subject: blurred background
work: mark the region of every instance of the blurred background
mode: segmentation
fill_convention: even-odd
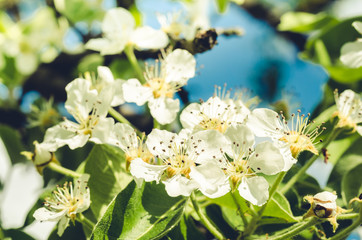
[[[0,0],[0,138],[0,224],[2,231],[13,231],[18,240],[31,236],[36,239],[47,239],[54,225],[33,223],[23,231],[22,227],[30,224],[27,214],[37,200],[43,189],[54,176],[45,172],[44,178],[38,174],[33,166],[19,152],[26,150],[32,151],[32,141],[41,141],[47,128],[59,122],[62,116],[69,116],[63,106],[66,99],[65,86],[72,80],[88,71],[96,73],[97,65],[109,66],[116,78],[127,79],[133,77],[134,73],[124,54],[101,56],[96,52],[83,48],[86,41],[101,36],[101,23],[106,10],[115,7],[128,8],[136,18],[138,23],[160,28],[156,15],[184,11],[202,19],[206,29],[213,29],[214,34],[207,48],[201,50],[195,41],[193,47],[197,63],[197,74],[180,93],[179,97],[184,104],[207,99],[213,95],[215,85],[244,91],[246,100],[256,97],[260,100],[259,106],[270,107],[287,115],[297,110],[317,116],[321,111],[334,104],[333,91],[337,87],[341,93],[345,88],[361,93],[362,68],[352,69],[345,66],[339,61],[341,45],[354,41],[361,36],[351,25],[354,20],[362,20],[362,0],[236,0],[232,1],[218,0],[179,1],[155,0],[87,0]],[[129,104],[119,108],[131,122],[144,131],[150,131],[150,118],[141,116],[144,110]],[[78,150],[71,154],[66,148],[61,154],[75,160],[67,163],[73,169],[86,155],[87,149]],[[139,61],[148,61],[157,56],[158,52],[135,52]],[[325,176],[318,176],[319,184],[325,185],[331,168]]]

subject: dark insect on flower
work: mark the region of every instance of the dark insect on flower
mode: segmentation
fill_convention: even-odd
[[[321,150],[324,157],[324,163],[327,163],[329,159],[330,154],[329,154],[327,149],[326,148],[322,148],[322,150]]]

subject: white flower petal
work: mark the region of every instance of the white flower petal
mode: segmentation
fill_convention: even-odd
[[[54,144],[54,146],[61,147],[65,145],[67,145],[72,149],[73,149],[84,146],[88,140],[90,136],[91,135],[78,134],[78,135],[73,132],[66,130],[59,124],[55,126],[48,129],[47,130],[45,134],[44,141],[45,143],[50,144]],[[64,122],[60,124],[64,124]]]
[[[283,136],[282,132],[281,132],[283,128],[279,120],[279,116],[275,111],[268,109],[264,108],[254,109],[250,116],[249,117],[247,124],[252,130],[256,136],[261,137],[270,137],[279,139],[279,138]]]
[[[251,155],[249,161],[249,166],[254,169],[253,170],[257,172],[259,171],[263,173],[268,175],[272,175],[276,174],[280,172],[284,169],[285,164],[283,156],[280,152],[279,148],[276,146],[271,142],[263,142],[258,144],[255,148],[255,152]]]
[[[153,97],[153,94],[151,89],[147,87],[142,86],[138,79],[128,79],[123,85],[123,95],[126,102],[133,102],[140,106],[144,105],[145,103]]]
[[[99,51],[102,55],[111,55],[120,53],[124,50],[126,43],[126,41],[120,41],[116,39],[98,38],[96,39],[92,39],[88,41],[85,45],[85,49],[90,49],[95,51]]]
[[[225,118],[228,118],[228,116],[225,116],[224,111],[225,113],[225,108],[227,108],[227,104],[222,101],[219,97],[210,97],[206,102],[201,105],[201,112],[202,112],[207,116],[211,118],[214,118],[219,119],[221,115],[222,116]]]
[[[103,20],[102,25],[102,31],[107,35],[118,34],[122,34],[123,37],[127,39],[129,35],[133,30],[135,26],[135,22],[134,18],[131,13],[127,10],[123,8],[115,8],[108,10]]]
[[[100,118],[98,122],[92,131],[92,135],[90,139],[89,140],[94,142],[98,144],[105,144],[109,142],[109,139],[111,135],[111,131],[113,130],[114,122],[113,118]]]
[[[191,167],[190,177],[196,181],[199,185],[199,190],[206,196],[210,198],[215,198],[220,197],[224,195],[230,191],[230,184],[228,178],[217,164],[212,161],[210,161],[195,167]]]
[[[298,161],[292,155],[290,148],[290,145],[282,141],[277,141],[273,143],[277,146],[277,147],[282,155],[284,160],[284,166],[282,170],[283,171],[287,171]]]
[[[34,164],[37,165],[41,165],[49,162],[52,158],[51,150],[53,150],[51,146],[53,145],[45,143],[38,144],[40,143],[35,142],[35,151]]]
[[[123,94],[123,85],[126,81],[118,79],[116,80],[115,80],[112,86],[114,90],[114,95],[111,104],[111,106],[118,106],[124,103],[125,102]]]
[[[352,25],[361,35],[362,33],[362,22],[358,21],[356,21],[352,23]]]
[[[98,77],[102,84],[107,85],[113,84],[114,80],[113,75],[111,71],[108,67],[104,66],[98,66],[97,69]]]
[[[155,156],[160,156],[161,158],[165,158],[169,157],[172,153],[170,148],[168,148],[169,143],[174,141],[178,141],[180,142],[179,136],[176,134],[165,130],[153,129],[151,133],[148,136],[146,142],[147,147],[151,153]]]
[[[343,63],[349,67],[354,68],[358,68],[362,66],[362,41],[357,41],[353,42],[350,42],[343,45],[341,49],[341,55],[340,59]]]
[[[95,102],[97,98],[98,92],[94,89],[90,91],[91,83],[85,79],[77,78],[68,84],[65,89],[67,93],[67,100],[65,103],[65,107],[70,114],[72,114],[76,119],[79,118],[78,115],[83,119],[86,119],[91,111]]]
[[[202,118],[200,115],[200,104],[196,103],[192,103],[189,105],[181,112],[180,117],[180,121],[183,127],[184,128],[191,129],[191,130],[195,128],[196,124],[197,126],[202,119]]]
[[[119,147],[124,151],[128,150],[127,149],[127,146],[131,147],[136,148],[138,147],[138,143],[137,136],[134,129],[128,124],[122,123],[116,123],[113,130],[114,136],[113,141],[109,142],[111,144],[115,145]]]
[[[178,99],[173,99],[166,97],[160,97],[162,98],[158,98],[149,100],[148,105],[150,109],[151,114],[159,123],[163,125],[171,123],[175,119],[180,108],[180,104]]]
[[[138,50],[157,49],[165,48],[168,44],[168,38],[166,34],[163,31],[154,29],[148,26],[146,26],[135,29],[132,33],[130,41],[135,44],[135,46]]]
[[[362,136],[362,126],[357,126],[357,132],[360,133],[358,134]]]
[[[58,230],[57,232],[58,236],[62,236],[62,234],[63,234],[65,230],[68,226],[70,219],[66,217],[63,217],[59,222],[58,226]]]
[[[84,174],[76,180],[74,186],[74,197],[75,195],[78,199],[82,199],[82,201],[78,201],[82,204],[78,204],[76,209],[74,209],[74,214],[83,212],[84,211],[89,208],[91,202],[90,201],[90,192],[88,186],[87,188],[89,177],[91,176],[88,174]]]
[[[347,89],[341,93],[336,103],[338,111],[344,116],[349,118],[354,122],[359,124],[362,120],[362,115],[359,114],[362,110],[362,104],[361,100],[360,95],[349,89]]]
[[[250,148],[254,146],[255,140],[254,135],[250,128],[246,126],[242,125],[237,125],[235,126],[231,126],[226,130],[225,135],[230,141],[230,142],[235,143],[234,145],[240,144],[238,145],[245,151]]]
[[[195,181],[187,179],[187,178],[180,175],[175,175],[175,176],[171,178],[164,181],[162,181],[165,185],[166,192],[167,192],[169,196],[174,197],[181,196],[179,195],[186,196],[190,196],[191,192],[197,189],[198,185]]]
[[[33,216],[36,220],[43,221],[57,221],[64,216],[65,216],[67,209],[63,210],[64,211],[56,212],[50,211],[44,207],[38,209],[34,212]]]
[[[227,139],[224,135],[219,132],[215,130],[206,130],[197,132],[193,135],[193,139],[194,145],[198,148],[191,148],[191,149],[197,157],[195,161],[197,163],[202,164],[211,160],[215,161],[224,160],[223,154],[226,153],[231,154],[231,149]]]
[[[239,194],[245,199],[254,205],[261,206],[266,203],[269,197],[269,193],[268,191],[269,185],[265,178],[258,176],[254,177],[248,178],[243,178],[238,188]]]
[[[180,49],[176,49],[165,58],[166,66],[166,82],[177,82],[183,84],[181,85],[185,85],[188,79],[194,77],[195,73],[196,65],[196,61],[193,55],[187,51],[185,50]]]
[[[130,166],[130,173],[137,179],[143,179],[147,182],[155,181],[158,183],[163,173],[167,168],[167,166],[155,165],[149,164],[145,162],[142,159],[139,158],[132,160]]]

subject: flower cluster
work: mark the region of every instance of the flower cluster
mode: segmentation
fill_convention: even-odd
[[[39,209],[34,212],[34,218],[40,221],[59,221],[58,228],[58,235],[61,236],[68,225],[70,220],[74,221],[76,219],[76,215],[88,209],[90,205],[90,199],[89,188],[86,186],[90,175],[84,174],[79,178],[75,181],[74,188],[71,182],[66,182],[63,187],[58,186],[56,190],[53,192],[53,196],[45,199],[44,207]]]
[[[35,153],[23,153],[33,161],[40,173],[51,162],[58,163],[54,157],[57,149],[66,145],[71,149],[83,147],[88,141],[98,144],[111,144],[125,153],[126,169],[133,177],[139,187],[145,182],[163,182],[169,197],[190,196],[195,190],[210,198],[217,198],[235,191],[252,205],[261,206],[267,203],[275,188],[270,192],[270,186],[266,176],[279,174],[283,176],[296,162],[301,152],[308,151],[315,155],[319,155],[318,143],[322,141],[319,135],[326,129],[310,120],[310,114],[304,114],[299,110],[287,119],[282,112],[278,113],[268,108],[254,108],[237,93],[231,98],[231,92],[217,88],[216,93],[207,100],[189,104],[182,109],[177,94],[196,74],[196,58],[188,51],[181,49],[164,48],[169,44],[168,34],[174,38],[194,36],[195,24],[191,30],[184,24],[176,25],[180,28],[170,27],[177,22],[166,23],[166,17],[159,16],[163,30],[156,30],[147,26],[137,27],[131,13],[121,7],[107,11],[102,24],[103,38],[93,39],[86,44],[87,48],[98,51],[103,55],[117,54],[123,51],[144,50],[160,50],[159,58],[144,65],[143,78],[115,79],[110,69],[105,66],[98,66],[97,74],[85,73],[68,84],[65,89],[67,94],[65,107],[71,116],[54,126],[47,129],[42,143],[35,142]],[[45,206],[34,213],[34,217],[39,220],[60,221],[58,229],[59,236],[63,233],[70,220],[75,220],[76,214],[85,211],[90,205],[89,189],[86,187],[89,175],[82,175],[76,182],[74,188],[72,182],[56,189],[53,198],[46,199]],[[361,100],[359,95],[349,89],[340,94],[336,93],[337,112],[333,115],[339,118],[336,128],[349,128],[361,134]],[[154,120],[154,128],[149,134],[141,133],[126,121],[117,122],[107,114],[116,112],[113,108],[125,103],[134,103],[140,107],[147,104],[146,108]],[[336,230],[336,215],[342,211],[336,205],[336,197],[333,193],[324,192],[313,196],[304,197],[311,203],[311,208],[304,217],[314,216],[327,218]]]

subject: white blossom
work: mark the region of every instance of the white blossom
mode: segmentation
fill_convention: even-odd
[[[222,136],[226,136],[226,139],[223,139],[223,157],[217,161],[219,168],[208,167],[208,169],[199,173],[204,176],[204,180],[216,188],[220,188],[219,192],[226,193],[231,189],[233,190],[238,189],[240,195],[251,203],[255,205],[261,206],[268,200],[269,196],[268,187],[270,186],[263,176],[258,176],[258,172],[268,175],[273,175],[278,173],[283,170],[285,163],[279,148],[270,142],[264,142],[260,143],[254,148],[255,141],[252,131],[247,127],[243,125],[236,126],[230,126],[226,131],[224,135],[218,132]],[[225,184],[225,179],[229,179],[229,183]],[[203,192],[206,196],[213,197],[208,195]],[[219,174],[223,173],[224,177]]]
[[[91,85],[91,89],[96,89],[99,95],[104,89],[104,91],[108,91],[107,94],[111,94],[113,96],[111,104],[111,106],[117,106],[122,104],[125,102],[123,96],[123,90],[122,86],[125,81],[120,79],[114,79],[113,75],[109,68],[105,66],[98,66],[97,70],[98,74],[98,77],[91,76],[87,71],[84,75],[85,79],[91,82],[92,86]]]
[[[209,191],[208,187],[201,187],[202,179],[192,179],[193,172],[204,164],[210,161],[215,161],[221,157],[220,149],[216,146],[221,146],[224,139],[216,138],[213,130],[200,132],[193,135],[186,131],[182,131],[178,134],[169,132],[165,130],[154,129],[148,136],[146,142],[148,148],[152,154],[156,157],[156,161],[160,165],[150,164],[145,162],[139,158],[131,161],[131,173],[136,179],[143,179],[146,181],[162,181],[166,186],[166,190],[170,196],[176,196],[180,195],[189,196],[192,191],[200,187],[200,191]],[[197,166],[195,164],[202,164]]]
[[[129,11],[123,8],[115,8],[107,11],[102,23],[103,38],[92,39],[86,43],[86,48],[98,51],[103,55],[109,55],[121,53],[128,45],[133,46],[139,50],[156,49],[166,48],[168,42],[168,37],[163,31],[154,29],[148,26],[136,27],[135,19]]]
[[[137,136],[136,131],[132,127],[127,124],[123,123],[116,123],[112,132],[114,136],[110,138],[110,142],[109,143],[117,146],[122,149],[125,153],[126,163],[126,168],[128,171],[129,165],[132,161],[136,159],[140,159],[147,163],[154,163],[154,156],[150,152],[147,147],[145,143],[144,144],[145,135],[142,135],[142,137]]]
[[[161,124],[167,124],[172,122],[176,117],[180,107],[179,99],[174,99],[175,93],[183,86],[187,84],[188,79],[192,78],[195,74],[196,62],[192,54],[191,54],[185,50],[177,49],[156,61],[154,65],[146,66],[145,79],[146,77],[146,83],[142,85],[137,79],[130,79],[123,85],[124,99],[128,102],[133,102],[140,106],[147,102],[152,116]]]
[[[76,214],[84,211],[89,208],[90,204],[90,196],[89,189],[87,186],[89,175],[85,174],[79,178],[75,181],[74,188],[72,183],[65,183],[63,187],[58,186],[56,191],[53,192],[52,198],[46,198],[44,203],[44,207],[36,210],[33,215],[36,220],[43,221],[59,221],[58,228],[58,235],[61,236],[68,225],[70,220],[74,221],[76,218]]]
[[[264,108],[259,108],[254,110],[250,116],[247,124],[252,129],[256,136],[261,137],[269,137],[276,141],[282,141],[276,144],[282,146],[284,143],[289,146],[293,157],[297,159],[299,153],[306,150],[318,155],[318,151],[315,146],[316,139],[324,129],[324,126],[320,132],[321,126],[318,126],[314,128],[310,127],[309,115],[300,114],[300,110],[298,110],[298,115],[292,114],[289,123],[282,114],[280,115],[272,110]],[[293,162],[297,161],[288,157]]]
[[[335,92],[335,98],[337,109],[333,116],[338,116],[339,120],[336,127],[344,128],[342,127],[352,128],[353,131],[357,131],[362,136],[362,126],[357,125],[362,122],[362,103],[360,95],[356,93],[351,90],[346,90],[339,95],[337,89]]]
[[[240,102],[237,104],[233,101],[231,99],[223,100],[216,96],[215,96],[208,99],[207,101],[200,104],[196,103],[192,103],[185,108],[182,112],[180,116],[180,120],[183,127],[191,130],[196,132],[202,130],[213,129],[223,133],[226,131],[229,126],[234,125],[242,124],[249,113],[250,112],[247,107]]]
[[[44,139],[44,143],[53,144],[59,147],[67,145],[72,149],[84,146],[88,140],[92,141],[98,144],[109,142],[109,137],[114,125],[114,120],[111,118],[106,118],[112,99],[112,95],[109,87],[107,91],[102,91],[99,95],[96,89],[91,89],[91,83],[85,79],[77,78],[66,86],[67,96],[65,107],[69,113],[73,116],[76,122],[71,121],[67,119],[55,126],[47,129]]]

